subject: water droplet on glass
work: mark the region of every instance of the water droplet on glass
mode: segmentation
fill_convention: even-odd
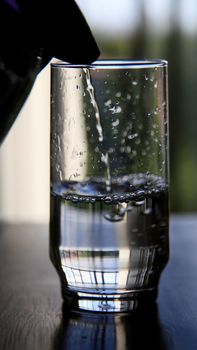
[[[126,100],[131,100],[131,94],[128,93],[126,97],[128,99]]]
[[[104,104],[106,106],[110,106],[112,102],[110,98],[109,100],[105,101]]]
[[[119,125],[119,119],[115,120],[117,121],[112,122],[112,126],[115,127]]]
[[[110,147],[108,151],[109,155],[110,154],[114,152],[114,148]]]
[[[119,106],[114,106],[108,109],[110,110],[112,114],[120,113],[122,110],[123,109]]]
[[[133,133],[135,134],[130,134],[126,137],[128,137],[129,140],[130,138],[130,140],[135,138],[138,137],[138,133]]]
[[[139,140],[138,138],[135,142],[136,145],[139,145],[141,142],[140,138]]]
[[[157,107],[156,107],[154,111],[154,115],[156,115],[161,112],[161,108]]]
[[[117,97],[121,97],[121,92],[118,92],[114,95]]]
[[[136,150],[132,150],[132,153],[133,157],[137,156],[137,151]]]
[[[138,85],[138,81],[134,78],[132,82],[133,87],[134,86],[137,86]]]
[[[95,152],[98,153],[99,151],[99,147],[97,145],[95,148]]]

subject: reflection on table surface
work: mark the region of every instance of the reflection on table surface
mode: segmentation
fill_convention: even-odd
[[[64,349],[76,350],[93,349],[95,350],[100,349],[115,350],[134,349],[160,349],[167,350],[167,338],[160,323],[157,305],[156,303],[142,310],[135,311],[130,314],[121,314],[114,316],[110,314],[105,315],[88,312],[77,313],[73,313],[68,310],[65,304],[62,305],[62,322],[56,334],[54,342],[55,348],[63,350]]]

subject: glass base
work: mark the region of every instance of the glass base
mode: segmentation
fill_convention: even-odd
[[[152,305],[156,301],[158,293],[158,288],[151,289],[144,291],[140,291],[130,292],[122,294],[93,294],[81,292],[69,292],[67,288],[62,288],[62,294],[64,301],[71,310],[76,311],[90,311],[102,313],[115,313],[130,312],[134,310]]]

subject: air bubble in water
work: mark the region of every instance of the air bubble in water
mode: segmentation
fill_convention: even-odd
[[[92,203],[92,204],[96,202],[96,199],[94,198],[90,198],[90,203]]]
[[[133,204],[135,206],[142,206],[145,202],[145,200],[140,200],[142,201],[134,201]]]
[[[146,208],[143,212],[144,215],[150,215],[152,213],[152,209],[150,208]]]
[[[74,203],[78,203],[78,201],[79,201],[77,196],[72,196],[72,202]]]
[[[110,204],[112,202],[112,198],[110,196],[106,196],[104,200],[104,201],[106,204]]]
[[[111,212],[106,213],[104,216],[108,221],[115,222],[122,221],[127,210],[127,204],[125,203],[122,204],[120,203],[118,204],[113,208]]]

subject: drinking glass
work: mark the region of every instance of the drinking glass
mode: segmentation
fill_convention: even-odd
[[[51,179],[50,239],[50,257],[60,277],[62,293],[65,302],[74,310],[86,310],[100,312],[125,312],[133,310],[143,303],[147,304],[156,300],[160,276],[169,258],[168,187],[168,107],[167,62],[163,60],[132,61],[102,60],[89,65],[74,65],[62,63],[52,63],[51,68]]]

